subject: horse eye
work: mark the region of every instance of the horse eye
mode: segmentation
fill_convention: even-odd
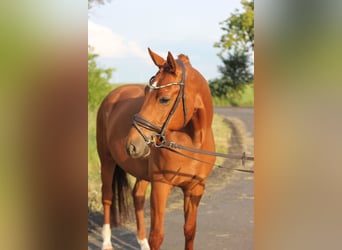
[[[164,97],[166,96],[162,97],[159,99],[159,103],[164,104],[164,105],[169,103],[170,102],[170,98],[168,97]]]

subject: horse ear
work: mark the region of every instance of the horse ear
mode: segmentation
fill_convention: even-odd
[[[149,48],[148,49],[149,53],[155,65],[159,68],[160,68],[164,65],[166,61],[162,57],[155,53]]]
[[[168,52],[167,61],[168,64],[170,68],[170,72],[171,72],[175,73],[176,71],[176,65],[177,65],[175,60],[172,54],[170,53],[172,52]]]

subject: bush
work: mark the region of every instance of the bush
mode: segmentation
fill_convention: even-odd
[[[108,94],[112,87],[109,81],[115,69],[111,68],[103,69],[97,66],[95,59],[99,56],[88,51],[88,110],[96,110],[102,101],[104,97]]]
[[[211,92],[214,97],[227,97],[231,99],[237,95],[241,95],[246,85],[250,83],[253,79],[253,75],[250,71],[250,66],[251,62],[249,62],[247,52],[242,52],[236,51],[233,53],[228,53],[227,58],[221,57],[223,64],[224,65],[219,67],[219,72],[221,73],[221,77],[213,80],[209,80],[209,85]]]

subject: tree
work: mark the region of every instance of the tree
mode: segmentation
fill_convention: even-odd
[[[95,60],[98,56],[91,51],[94,49],[88,46],[88,110],[92,111],[96,109],[103,99],[108,93],[112,88],[109,82],[110,78],[111,78],[112,74],[115,70],[114,68],[103,69],[98,66]],[[88,9],[91,9],[95,4],[99,5],[103,5],[107,2],[109,2],[112,0],[88,0]]]
[[[215,43],[214,47],[222,49],[218,54],[224,66],[219,66],[219,71],[221,75],[219,78],[209,81],[211,91],[213,96],[224,97],[232,97],[241,94],[246,84],[250,83],[253,79],[253,74],[251,73],[250,66],[254,63],[251,62],[248,54],[250,50],[254,51],[254,1],[241,0],[241,3],[243,7],[244,11],[241,13],[237,10],[227,19],[221,23],[224,34],[221,37],[220,42]]]
[[[223,53],[232,49],[235,50],[245,50],[252,49],[254,52],[254,0],[250,1],[242,0],[241,3],[243,7],[244,11],[241,13],[237,10],[227,19],[220,23],[221,24],[221,28],[225,33],[221,37],[220,42],[215,43],[213,47],[221,48],[219,55],[222,55]]]
[[[90,52],[88,49],[88,109],[93,110],[97,109],[99,105],[112,88],[109,81],[115,69],[111,68],[103,69],[98,66],[95,60],[99,55],[92,53],[90,48]]]
[[[229,53],[227,58],[221,58],[224,66],[219,66],[219,71],[222,75],[221,78],[216,79],[209,81],[211,92],[214,96],[222,97],[226,97],[226,96],[231,98],[235,95],[241,93],[243,90],[245,83],[249,83],[253,78],[253,74],[250,72],[249,67],[250,62],[248,61],[248,57],[246,53],[243,53],[239,51],[234,51],[233,53]]]
[[[95,3],[101,5],[105,4],[106,0],[88,0],[88,9],[91,9],[94,5]],[[107,0],[108,3],[110,0]]]

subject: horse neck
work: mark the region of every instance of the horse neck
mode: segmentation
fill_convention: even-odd
[[[211,98],[209,87],[205,79],[199,74],[199,78],[196,82],[198,85],[198,93],[196,94],[194,102],[195,106],[194,112],[191,121],[193,132],[192,141],[193,139],[193,144],[197,147],[201,147],[204,143],[208,136],[212,136],[212,132],[211,128],[213,116],[213,111],[212,96]]]

